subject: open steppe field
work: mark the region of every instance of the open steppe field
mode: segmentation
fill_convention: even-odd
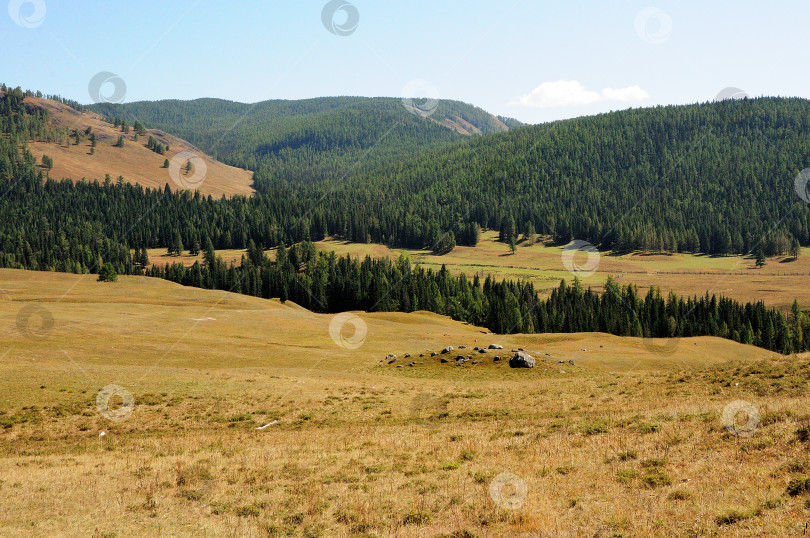
[[[807,284],[810,273],[810,249],[804,247],[798,259],[787,257],[770,257],[764,267],[756,268],[754,257],[680,254],[653,254],[635,253],[619,255],[608,252],[600,253],[597,265],[589,266],[588,252],[577,252],[573,259],[574,263],[583,270],[578,275],[584,286],[601,292],[608,277],[612,276],[621,284],[634,283],[645,293],[650,286],[659,286],[664,294],[672,290],[679,295],[688,296],[710,294],[724,295],[742,301],[763,301],[767,306],[788,309],[795,298],[802,304],[810,304],[810,288]],[[481,239],[476,247],[457,246],[449,254],[438,256],[427,250],[390,249],[383,245],[349,243],[331,239],[316,243],[319,249],[334,251],[340,255],[383,257],[397,258],[400,254],[407,254],[413,262],[438,270],[444,263],[453,274],[466,273],[469,277],[490,275],[497,279],[528,280],[543,294],[548,294],[563,278],[570,282],[576,276],[567,270],[562,260],[563,246],[549,246],[539,243],[529,246],[521,242],[513,256],[507,244],[497,241],[497,232],[488,231],[481,234]]]
[[[339,316],[314,314],[288,303],[190,288],[143,277],[120,277],[117,283],[98,283],[93,276],[1,270],[0,279],[0,536],[702,536],[803,536],[810,516],[807,389],[810,376],[810,356],[784,357],[715,337],[674,340],[670,346],[601,334],[497,335],[432,314],[366,313]],[[511,348],[523,348],[539,361],[532,371],[508,368]],[[503,345],[456,367],[458,346],[487,346],[492,343]],[[429,356],[449,344],[457,348],[451,355]]]

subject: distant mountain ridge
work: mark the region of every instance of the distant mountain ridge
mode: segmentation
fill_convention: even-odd
[[[410,102],[388,97],[323,97],[303,100],[271,100],[250,104],[212,98],[134,102],[120,105],[104,103],[90,106],[92,110],[108,117],[117,117],[132,122],[137,120],[152,128],[160,129],[190,141],[204,151],[229,164],[256,171],[257,190],[266,190],[268,182],[279,179],[296,184],[308,184],[353,174],[371,164],[403,159],[417,152],[474,136],[503,132],[522,125],[519,121],[509,118],[497,117],[477,107],[457,101]]]

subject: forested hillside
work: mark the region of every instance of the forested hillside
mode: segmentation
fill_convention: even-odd
[[[459,230],[459,222],[474,222],[484,228],[499,229],[505,238],[533,230],[563,244],[573,239],[584,239],[603,249],[701,252],[715,254],[744,253],[761,246],[767,255],[787,252],[793,239],[804,245],[810,244],[810,206],[798,196],[793,182],[799,172],[810,165],[810,100],[764,98],[624,111],[523,128],[440,148],[392,167],[380,168],[350,179],[325,201],[329,213],[341,214],[355,227],[335,230],[356,241],[370,240],[408,246],[428,245],[441,231]],[[384,208],[377,212],[352,212],[351,207]]]
[[[743,305],[725,298],[638,297],[634,287],[608,284],[603,295],[564,286],[547,301],[539,301],[531,284],[469,280],[441,272],[411,270],[406,262],[340,260],[314,252],[311,242],[331,234],[357,240],[452,248],[453,237],[474,243],[478,226],[501,228],[504,241],[531,227],[566,242],[573,237],[587,239],[603,247],[683,249],[717,253],[748,250],[761,243],[773,252],[784,250],[791,239],[807,245],[810,211],[794,190],[794,178],[810,155],[807,100],[765,99],[622,112],[488,135],[424,152],[402,163],[378,161],[373,168],[336,184],[272,179],[265,194],[219,200],[194,193],[119,183],[56,181],[47,177],[47,165],[39,166],[26,147],[31,140],[53,140],[65,135],[49,126],[47,110],[24,106],[25,91],[3,87],[0,96],[0,267],[97,273],[103,264],[120,273],[144,274],[146,247],[205,252],[205,264],[152,267],[149,274],[190,285],[225,289],[266,297],[290,298],[311,309],[325,312],[358,308],[408,311],[426,309],[502,331],[599,331],[638,336],[716,335],[784,352],[808,349],[810,322],[796,304],[791,319],[761,303]],[[241,266],[226,266],[214,255],[214,248],[248,248]],[[265,258],[263,249],[279,246],[276,261]]]
[[[405,111],[398,100],[338,99],[260,103],[244,117],[246,105],[216,100],[157,102],[103,107],[109,113],[126,113],[190,139],[229,164],[257,168],[257,187],[276,196],[299,195],[298,216],[322,215],[316,231],[310,225],[309,238],[316,239],[324,232],[360,242],[375,241],[397,246],[432,247],[452,232],[455,243],[470,244],[476,236],[473,226],[500,230],[504,240],[532,231],[551,236],[559,243],[583,238],[601,249],[700,252],[716,254],[745,253],[760,248],[768,255],[789,252],[792,243],[810,244],[810,208],[794,191],[794,177],[810,164],[810,102],[802,99],[764,98],[624,111],[522,128],[480,137],[462,137]],[[304,238],[282,224],[287,243]],[[442,100],[435,115],[450,104]]]
[[[297,184],[306,184],[339,179],[375,164],[386,166],[419,150],[465,138],[464,134],[488,134],[505,130],[520,124],[516,120],[496,118],[479,108],[456,101],[439,100],[421,115],[408,110],[399,98],[329,97],[303,100],[275,100],[246,104],[218,99],[174,100],[129,103],[124,105],[100,104],[91,108],[109,117],[119,117],[130,122],[140,121],[151,127],[158,128],[190,141],[209,154],[232,165],[256,171],[254,178],[258,190],[268,193],[273,180],[279,179]]]

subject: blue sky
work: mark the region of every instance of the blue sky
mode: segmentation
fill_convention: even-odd
[[[125,101],[177,98],[217,97],[247,102],[276,98],[293,99],[333,95],[402,96],[404,88],[422,88],[415,92],[462,100],[526,122],[540,122],[630,107],[710,101],[725,87],[739,87],[750,95],[780,95],[810,97],[806,23],[810,18],[810,2],[713,1],[709,2],[595,1],[591,2],[485,1],[353,0],[332,19],[341,35],[330,32],[321,20],[326,1],[253,0],[233,3],[175,0],[129,2],[46,0],[10,0],[7,10],[0,10],[0,80],[9,84],[61,95],[86,103],[93,101],[87,86],[94,75],[104,70],[115,74],[125,83]],[[341,30],[352,8],[360,16],[355,28]]]

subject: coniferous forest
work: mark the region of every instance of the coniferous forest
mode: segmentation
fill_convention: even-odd
[[[0,98],[0,267],[95,273],[107,264],[122,274],[147,274],[188,285],[290,300],[320,313],[350,310],[403,311],[428,310],[484,326],[497,333],[601,331],[619,335],[654,337],[716,335],[786,353],[810,348],[810,322],[796,304],[789,316],[760,303],[746,304],[715,296],[682,298],[651,291],[642,298],[634,286],[609,282],[601,295],[563,281],[548,299],[540,300],[530,283],[473,279],[411,267],[407,260],[355,260],[317,252],[311,242],[331,235],[355,241],[434,249],[438,254],[458,244],[475,244],[479,229],[498,229],[504,242],[530,230],[551,236],[558,243],[584,238],[602,249],[704,252],[719,255],[762,249],[768,254],[786,253],[793,243],[810,245],[810,208],[794,192],[793,179],[810,159],[810,104],[800,99],[760,99],[627,111],[536,126],[521,126],[506,132],[465,137],[430,123],[422,131],[419,123],[429,120],[392,109],[359,126],[342,115],[355,116],[352,108],[316,120],[330,125],[321,132],[343,132],[342,140],[313,140],[303,119],[296,124],[297,135],[279,135],[272,148],[256,148],[263,136],[258,123],[230,133],[227,144],[211,152],[227,163],[255,166],[256,196],[215,199],[186,191],[156,190],[121,182],[48,178],[48,169],[37,164],[25,146],[31,140],[56,140],[65,135],[49,125],[47,112],[23,103],[27,92],[3,86]],[[205,252],[205,262],[186,269],[180,264],[144,269],[145,248],[175,248],[181,244]],[[395,114],[405,114],[409,125],[382,154],[347,172],[342,166],[377,143]],[[214,254],[215,249],[248,249],[240,266],[227,266]],[[127,107],[104,106],[111,117],[137,122]],[[267,258],[263,250],[278,247],[275,261]],[[160,125],[170,130],[171,114]]]

